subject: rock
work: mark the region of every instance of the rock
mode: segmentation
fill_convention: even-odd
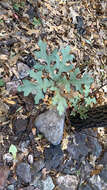
[[[87,181],[87,179],[89,179],[92,171],[93,169],[92,165],[89,163],[87,159],[86,160],[82,160],[84,161],[82,162],[80,168],[79,169],[82,182],[83,181]]]
[[[85,27],[84,29],[83,17],[79,16],[76,16],[77,21],[77,25],[76,23],[75,26],[77,30],[80,35],[84,35],[86,32]]]
[[[87,130],[87,129],[83,131],[83,135],[81,131],[80,135],[78,132],[75,136],[74,134],[73,141],[74,143],[73,144],[71,143],[68,144],[68,148],[67,150],[72,159],[77,160],[79,162],[83,160],[88,154],[89,153],[97,159],[100,155],[102,151],[102,148],[97,139],[93,137],[93,130]],[[84,133],[85,131],[85,135]]]
[[[61,190],[76,190],[77,189],[78,181],[77,177],[73,175],[66,175],[64,176],[59,176],[57,179],[57,183],[58,185]]]
[[[28,186],[22,189],[18,189],[21,190],[37,190],[32,186]],[[38,188],[38,190],[39,190],[39,189]]]
[[[33,164],[33,161],[34,159],[32,154],[29,154],[28,156],[28,160],[29,164]]]
[[[47,170],[51,169],[55,169],[60,165],[63,158],[63,151],[61,150],[61,146],[60,145],[54,146],[55,145],[51,145],[50,148],[45,148],[44,150],[44,154],[46,166]]]
[[[19,135],[21,133],[25,132],[28,122],[28,120],[26,119],[17,119],[13,122],[14,124],[13,123],[14,128],[13,126],[13,130],[15,134],[15,135]]]
[[[35,16],[35,8],[31,6],[30,7],[27,11],[26,13],[28,14],[30,19],[33,19]]]
[[[82,185],[79,190],[94,190],[89,186],[91,185],[85,184],[87,185]]]
[[[105,152],[102,158],[102,159],[97,163],[102,164],[105,166],[107,165],[107,152]]]
[[[36,63],[36,61],[34,57],[30,54],[28,54],[24,59],[24,63],[30,67],[30,68],[34,66]]]
[[[68,145],[68,149],[67,150],[69,154],[70,157],[74,160],[75,160],[79,162],[88,155],[88,147],[87,146],[83,144],[84,145],[79,145],[71,144],[69,143]]]
[[[22,183],[24,182],[26,184],[31,182],[31,176],[30,165],[26,163],[22,162],[23,163],[19,163],[16,169],[16,174],[18,178],[19,178]]]
[[[91,138],[90,136],[92,135],[88,136],[87,134],[87,143],[86,144],[88,148],[90,153],[93,153],[91,154],[97,158],[95,159],[99,158],[100,155],[102,151],[102,147],[101,146],[96,138]]]
[[[18,147],[19,150],[27,155],[29,151],[28,152],[28,147],[30,143],[30,140],[26,140],[24,141],[20,141]]]
[[[7,190],[14,190],[14,188],[15,190],[14,185],[13,186],[12,184],[8,186]]]
[[[39,160],[35,161],[33,165],[33,169],[34,169],[36,173],[40,171],[44,168],[45,164],[43,159],[41,157]]]
[[[17,93],[17,89],[20,84],[21,81],[19,79],[18,81],[14,81],[8,82],[6,84],[6,88],[8,92],[9,93],[16,94]]]
[[[64,163],[65,164],[61,164],[60,171],[64,174],[69,174],[69,175],[74,173],[75,172],[75,168],[72,167],[73,165],[73,160],[71,158],[67,159]],[[73,170],[71,169],[73,168]]]
[[[49,175],[45,180],[42,180],[43,187],[44,188],[40,190],[53,190],[55,186],[53,183],[52,179]]]
[[[36,174],[34,177],[33,175],[33,179],[31,185],[35,187],[36,188],[40,189],[41,190],[42,189],[43,190],[43,186],[41,180],[42,173],[40,173]]]
[[[101,179],[107,184],[107,168],[104,168],[99,175],[100,175]]]
[[[57,111],[52,109],[52,110],[47,111],[41,114],[37,117],[35,121],[35,125],[40,132],[43,133],[43,134],[48,140],[49,141],[54,145],[56,145],[60,144],[60,143],[62,139],[63,133],[64,123],[65,115],[59,116],[59,115]]]
[[[94,175],[90,178],[89,179],[89,184],[91,184],[93,190],[102,190],[102,188],[101,179],[99,175]]]
[[[12,166],[13,164],[13,157],[11,153],[7,153],[3,155],[3,159],[6,163],[8,166]]]
[[[28,72],[30,69],[27,65],[21,62],[17,63],[18,72],[19,74],[19,78],[22,79],[28,76],[30,74]]]
[[[41,180],[41,174],[37,174],[39,175],[36,175],[34,180],[33,181],[32,185],[38,189],[36,190],[53,190],[55,186],[53,183],[53,181],[51,177],[50,176],[46,176],[48,177],[44,180]]]
[[[8,10],[10,7],[9,3],[7,2],[2,2],[1,0],[0,4],[3,8]]]

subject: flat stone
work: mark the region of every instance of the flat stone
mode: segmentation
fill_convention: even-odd
[[[28,121],[27,119],[16,119],[14,122],[13,127],[14,125],[13,130],[16,135],[18,135],[24,132],[26,129]]]
[[[101,179],[107,184],[107,168],[105,168],[101,171],[100,175]]]
[[[77,189],[78,181],[77,177],[74,175],[66,175],[64,176],[59,176],[57,179],[57,183],[59,187],[60,188],[62,189],[60,190],[76,190]]]
[[[27,65],[21,62],[17,63],[18,72],[19,74],[19,78],[22,79],[28,76],[30,74],[28,72],[30,69]]]
[[[35,125],[40,132],[44,134],[43,135],[47,138],[47,140],[50,142],[54,145],[56,145],[60,144],[60,143],[62,139],[63,133],[64,123],[65,115],[59,116],[58,112],[54,109],[47,111],[41,114],[37,117],[35,121]]]
[[[43,190],[53,190],[55,186],[53,183],[53,181],[51,177],[49,176],[44,180],[42,180],[43,188]]]
[[[40,159],[34,162],[33,166],[33,170],[35,170],[35,172],[39,172],[40,171],[44,168],[45,164],[43,159],[41,157]]]
[[[15,190],[14,185],[10,184],[12,185],[9,185],[7,190],[14,190],[14,188]]]
[[[30,165],[26,163],[23,162],[19,164],[18,165],[16,169],[16,174],[18,178],[19,178],[22,183],[24,182],[26,184],[31,182],[31,176]]]
[[[63,151],[61,150],[61,146],[59,145],[56,146],[52,145],[48,148],[45,148],[44,151],[45,162],[47,170],[54,169],[55,169],[59,166],[60,166],[63,159]]]
[[[33,179],[32,185],[36,188],[38,189],[36,190],[53,190],[55,186],[51,177],[49,176],[47,176],[45,180],[42,180],[41,178],[41,174],[40,173],[36,175],[34,181]]]
[[[20,81],[11,81],[6,83],[6,88],[8,92],[9,93],[11,93],[14,94],[12,93],[16,94],[17,93],[17,89],[20,84]]]
[[[105,168],[106,165],[107,167],[107,152],[105,152],[101,160],[100,159],[98,163],[100,164],[103,164]]]

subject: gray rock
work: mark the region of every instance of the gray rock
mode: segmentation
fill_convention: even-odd
[[[40,172],[38,173],[34,176],[33,175],[33,179],[30,185],[34,186],[35,188],[39,188],[40,190],[44,188],[43,187],[41,180],[42,173]]]
[[[60,144],[60,143],[62,139],[63,133],[64,123],[65,115],[59,116],[58,112],[54,109],[47,111],[41,114],[37,117],[35,121],[35,125],[40,132],[43,133],[43,134],[48,140],[49,141],[54,145],[56,145]]]
[[[62,149],[61,148],[60,144],[58,145],[52,145],[51,143],[50,147],[45,148],[44,151],[45,166],[47,169],[47,170],[54,169],[58,168],[61,164],[64,156],[63,153]]]
[[[30,69],[28,66],[21,62],[17,63],[18,72],[19,74],[19,78],[22,79],[28,76],[30,74],[28,72]]]
[[[43,190],[53,190],[55,186],[53,183],[52,179],[49,175],[45,180],[42,180],[43,188]]]
[[[102,164],[105,166],[107,165],[107,152],[105,152],[102,158],[102,159],[97,163]]]
[[[6,88],[9,93],[13,93],[17,92],[17,89],[20,84],[21,81],[19,79],[18,81],[14,81],[8,82],[6,84]]]
[[[101,179],[99,175],[93,175],[89,180],[90,185],[91,184],[93,190],[102,190],[102,188]]]
[[[97,139],[93,137],[93,130],[84,130],[82,135],[82,131],[79,135],[79,133],[75,135],[74,134],[73,141],[75,143],[70,143],[68,144],[68,148],[67,150],[71,157],[79,162],[81,159],[81,161],[89,154],[87,153],[91,153],[96,159],[99,158],[100,155],[102,151],[102,148]]]
[[[92,190],[92,189],[89,184],[85,184],[87,185],[82,185],[79,190]]]
[[[9,185],[7,190],[14,190],[14,188],[15,190],[14,185],[10,184],[12,185]]]
[[[101,179],[107,184],[107,168],[104,168],[99,175],[100,175]]]
[[[67,175],[63,176],[59,176],[57,180],[57,183],[59,187],[61,190],[66,190],[64,189],[69,190],[76,190],[77,189],[78,181],[77,177],[74,175]]]
[[[26,163],[23,162],[19,164],[16,169],[16,173],[17,177],[22,181],[20,182],[24,182],[26,185],[26,183],[30,183],[31,181],[31,176],[30,165]]]
[[[40,190],[38,189],[34,189],[36,188],[32,186],[28,186],[22,189],[23,190]]]
[[[44,180],[41,180],[41,174],[39,174],[35,176],[35,178],[32,183],[33,186],[40,190],[53,190],[55,186],[53,183],[53,181],[51,177],[50,176],[46,176],[48,177]]]
[[[42,158],[34,162],[33,166],[33,170],[34,169],[36,173],[43,169],[45,165],[44,160]]]
[[[7,2],[0,2],[0,5],[5,9],[9,9],[10,7],[9,3]]]

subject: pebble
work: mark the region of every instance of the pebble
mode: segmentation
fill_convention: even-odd
[[[60,166],[63,159],[63,152],[60,145],[55,146],[57,145],[50,145],[50,147],[49,148],[45,148],[44,151],[45,162],[47,170],[59,168],[57,167]]]
[[[28,120],[26,119],[16,119],[15,121],[14,119],[13,126],[13,130],[16,136],[17,135],[18,135],[24,132],[25,132],[27,126]]]
[[[14,190],[14,188],[15,190],[14,185],[9,185],[7,189],[8,190]]]
[[[77,188],[78,182],[78,178],[74,175],[66,175],[64,176],[59,176],[57,179],[57,183],[60,189],[63,190],[76,190]]]
[[[46,179],[42,180],[41,178],[41,174],[39,173],[40,174],[36,174],[35,179],[33,181],[32,185],[39,190],[53,190],[55,186],[51,177],[52,176],[47,176]]]
[[[42,180],[43,188],[43,190],[53,190],[55,186],[53,183],[53,181],[51,177],[49,176],[44,180]],[[42,189],[41,188],[41,190],[42,190]]]
[[[35,125],[40,132],[44,134],[43,135],[47,138],[47,140],[50,142],[54,145],[57,145],[61,143],[62,138],[63,134],[63,130],[64,126],[65,115],[59,116],[58,112],[56,110],[52,109],[53,110],[49,110],[41,114],[37,117],[35,121]]]
[[[17,67],[19,75],[19,78],[22,79],[28,76],[30,74],[28,72],[30,69],[27,65],[21,62],[19,62],[18,64],[17,62]]]
[[[40,171],[44,168],[45,164],[43,159],[41,157],[40,159],[34,162],[33,167],[33,168],[36,173]]]
[[[31,176],[30,165],[26,163],[22,162],[23,163],[19,163],[17,166],[16,171],[17,178],[18,177],[22,183],[24,182],[26,184],[31,182]]]
[[[9,93],[16,94],[17,93],[17,89],[20,84],[21,81],[17,80],[19,81],[15,81],[7,82],[6,84],[6,88],[8,92]]]

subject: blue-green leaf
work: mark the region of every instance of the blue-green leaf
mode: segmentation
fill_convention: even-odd
[[[28,80],[23,80],[23,85],[19,86],[18,89],[19,92],[23,91],[24,92],[24,96],[27,96],[31,93],[35,94],[34,93],[34,92],[37,93],[35,91],[36,87],[37,86]]]
[[[16,159],[16,157],[17,149],[15,145],[11,144],[10,148],[9,149],[9,153],[12,153],[14,159]]]

